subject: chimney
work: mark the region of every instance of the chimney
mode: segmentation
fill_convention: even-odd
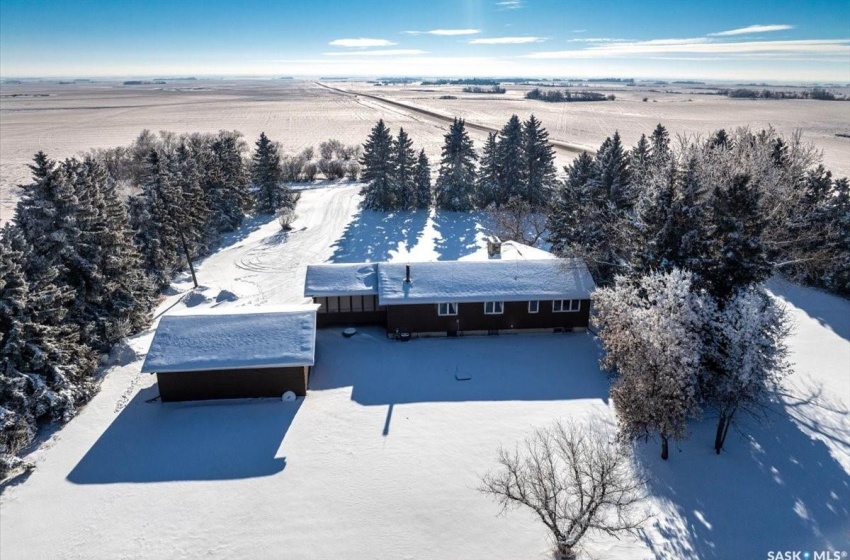
[[[500,258],[501,254],[501,247],[502,241],[496,236],[489,236],[487,239],[487,245],[488,257],[493,258]]]
[[[408,263],[406,266],[405,283],[409,283],[411,282],[410,271],[410,266]]]

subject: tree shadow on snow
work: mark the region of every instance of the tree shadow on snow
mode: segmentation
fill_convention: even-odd
[[[438,255],[438,260],[456,260],[464,256],[474,253],[478,248],[477,234],[483,229],[481,223],[485,221],[484,213],[474,212],[457,212],[437,210],[434,216],[434,225],[440,236],[435,245],[435,249]]]
[[[655,538],[646,532],[643,538],[656,557],[690,559],[766,558],[769,551],[786,550],[847,550],[850,525],[850,476],[832,456],[825,444],[804,434],[782,406],[778,404],[772,407],[769,424],[748,420],[745,425],[746,437],[731,433],[723,453],[718,457],[713,450],[714,423],[707,420],[695,425],[690,439],[679,446],[681,453],[673,451],[669,462],[661,461],[659,443],[638,446],[638,456],[650,479],[650,493],[667,503],[651,522]]]
[[[269,476],[281,472],[286,466],[285,457],[276,456],[281,444],[300,406],[301,401],[289,402],[268,399],[238,401],[169,403],[145,402],[157,396],[156,385],[139,392],[123,410],[66,478],[76,484],[134,483],[197,480],[219,480]]]
[[[423,402],[597,399],[608,402],[608,381],[598,368],[598,348],[591,337],[581,333],[506,335],[487,337],[423,338],[404,343],[388,339],[383,328],[362,329],[351,339],[342,339],[338,329],[323,329],[318,332],[316,365],[311,375],[310,390],[320,390],[352,386],[351,399],[363,405],[386,405]],[[540,358],[531,362],[530,356]]]
[[[335,263],[380,262],[389,260],[393,251],[408,250],[415,246],[422,234],[429,215],[428,210],[387,212],[383,212],[361,209],[347,226],[342,235],[333,245],[334,252],[329,261]]]
[[[829,328],[844,339],[850,341],[850,302],[846,299],[815,288],[802,286],[780,278],[774,278],[769,281],[768,286],[771,292],[788,303],[800,309],[823,325]]]

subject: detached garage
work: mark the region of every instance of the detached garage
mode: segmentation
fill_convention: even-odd
[[[288,390],[305,397],[310,370],[314,363],[316,326],[316,305],[296,306],[194,311],[190,313],[173,314],[162,317],[142,368],[144,373],[156,373],[162,402],[235,398],[280,397]]]

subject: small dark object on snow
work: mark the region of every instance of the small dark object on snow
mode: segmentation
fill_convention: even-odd
[[[457,373],[456,371],[455,376],[456,380],[461,381],[465,381],[470,380],[472,379],[471,375],[467,374]]]
[[[400,332],[402,333],[397,333],[396,337],[397,339],[398,340],[402,342],[406,342],[410,341],[411,337],[411,333],[407,332]]]
[[[356,330],[355,328],[351,327],[350,328],[346,328],[342,333],[344,337],[349,338],[355,335],[357,331]]]

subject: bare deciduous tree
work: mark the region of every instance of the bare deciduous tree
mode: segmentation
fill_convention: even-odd
[[[646,518],[638,506],[645,496],[645,485],[642,475],[634,468],[629,448],[608,437],[607,430],[592,423],[585,424],[555,422],[551,427],[538,429],[513,451],[500,448],[497,467],[484,475],[479,490],[494,497],[504,510],[521,506],[530,508],[553,534],[558,557],[565,560],[575,558],[579,544],[588,532],[599,532],[618,538],[623,533],[634,533]]]
[[[540,242],[546,233],[547,218],[546,213],[535,209],[526,201],[518,197],[513,197],[505,204],[497,208],[492,205],[488,209],[495,233],[504,240],[514,240],[530,246],[538,246]]]

